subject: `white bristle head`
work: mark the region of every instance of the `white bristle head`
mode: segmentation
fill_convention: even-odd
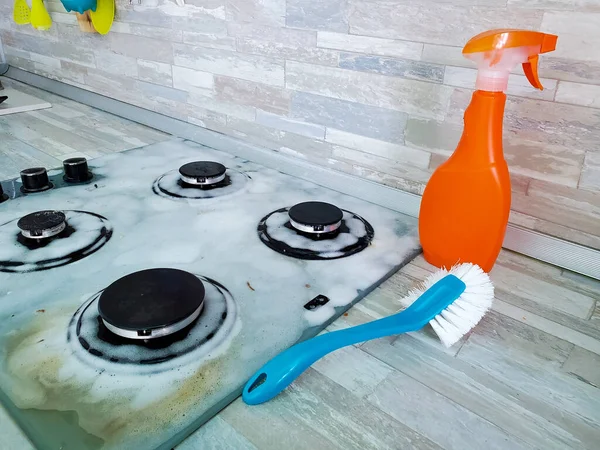
[[[446,347],[450,347],[458,341],[477,324],[491,307],[494,296],[494,287],[488,275],[477,265],[465,263],[453,267],[450,271],[442,270],[431,275],[424,283],[425,290],[451,273],[465,283],[466,287],[463,293],[447,308],[430,321],[432,328]],[[412,291],[410,297],[414,296],[413,302],[420,295]]]

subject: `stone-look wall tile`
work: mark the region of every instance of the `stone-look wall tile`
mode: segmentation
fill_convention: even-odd
[[[85,83],[85,77],[88,73],[89,70],[94,70],[81,65],[67,61],[62,60],[60,61],[61,69],[59,77],[65,80],[72,80],[78,83],[83,84]]]
[[[349,0],[350,7],[349,14],[350,33],[353,34],[407,40],[435,44],[462,46],[473,36],[490,28],[488,24],[493,23],[495,28],[509,28],[538,29],[542,20],[543,11],[522,9],[510,10],[490,7],[468,6],[461,6],[448,3],[420,2],[400,5],[396,2],[387,0]]]
[[[560,205],[556,205],[552,202],[541,198],[533,198],[525,195],[513,194],[511,201],[511,208],[515,211],[564,226],[576,230],[593,235],[598,233],[598,218],[587,213],[586,211],[576,210]]]
[[[506,107],[505,120],[505,127],[520,138],[560,146],[569,151],[597,151],[600,140],[600,110],[564,104],[509,97]]]
[[[173,17],[173,28],[176,30],[187,31],[206,34],[214,36],[223,37],[227,36],[227,23],[225,20],[210,15],[202,14],[191,14],[183,16],[177,16]]]
[[[172,64],[173,62],[173,51],[171,42],[161,40],[118,33],[109,33],[108,38],[110,44],[110,48],[116,53],[136,58]]]
[[[539,72],[540,76],[545,77],[576,82],[580,82],[594,84],[600,84],[600,61],[583,61],[566,58],[557,58],[553,57],[553,52],[545,55],[540,59],[539,68]]]
[[[135,85],[136,89],[145,96],[147,97],[146,100],[152,100],[161,98],[163,99],[170,100],[181,103],[186,103],[188,97],[188,93],[182,90],[141,81],[137,81]]]
[[[20,49],[20,50],[32,52],[47,56],[64,60],[92,68],[96,67],[94,55],[92,48],[82,48],[70,43],[62,43],[58,46],[54,41],[41,39],[37,36],[19,32],[2,32],[2,40],[4,45]]]
[[[56,34],[56,38],[62,42],[65,42],[77,46],[88,46],[93,49],[107,48],[106,47],[105,41],[102,41],[102,37],[96,33],[82,33],[76,21],[70,24],[60,23],[53,24],[51,29],[54,29]]]
[[[469,60],[462,55],[462,47],[457,47],[445,45],[429,44],[424,44],[422,55],[421,59],[424,61],[453,66],[463,67],[467,67],[471,68],[476,67],[475,63]]]
[[[509,219],[510,223],[563,239],[596,249],[600,249],[600,236],[576,230],[567,225],[563,225],[543,219],[538,218],[530,215],[512,210]],[[530,213],[535,215],[535,210]]]
[[[442,154],[434,153],[432,153],[431,156],[430,165],[429,163],[429,168],[432,172],[436,169],[448,159],[448,157]]]
[[[210,96],[199,94],[193,92],[188,95],[188,102],[190,105],[190,110],[192,111],[197,107],[213,112],[228,116],[238,117],[245,120],[254,121],[256,116],[256,108],[235,102],[226,100],[222,98],[217,98],[213,95]]]
[[[291,106],[291,116],[322,125],[389,142],[403,142],[403,135],[407,117],[405,113],[332,98],[299,92],[295,92],[292,97]]]
[[[4,52],[6,57],[10,57],[12,56],[26,60],[31,60],[31,52],[26,51],[11,46],[7,46],[5,42],[3,46]]]
[[[64,23],[62,24],[76,25],[77,21],[75,15],[66,13],[64,8],[62,12],[52,12],[47,6],[46,10],[47,9],[51,17],[53,24]],[[49,1],[47,5],[50,5]]]
[[[576,187],[581,173],[585,153],[577,149],[535,141],[521,140],[511,138],[512,132],[506,132],[504,142],[504,154],[511,173],[518,174],[567,186]]]
[[[305,28],[341,32],[348,32],[347,4],[347,0],[321,0],[317,1],[309,0],[287,0],[287,12],[286,25],[290,27]]]
[[[274,58],[334,66],[338,66],[339,55],[336,51],[314,47],[308,47],[304,45],[296,46],[283,42],[244,38],[237,38],[236,48],[238,52],[252,54],[268,56]]]
[[[596,153],[588,152],[585,157],[582,173],[579,184],[580,188],[589,190],[600,191],[600,152]]]
[[[430,175],[428,170],[421,169],[391,159],[371,154],[366,152],[339,146],[335,146],[332,153],[333,158],[370,169],[412,182],[415,184],[414,188],[418,190],[425,184]],[[361,173],[359,168],[358,173]]]
[[[176,28],[174,29],[136,24],[129,24],[129,30],[127,33],[138,36],[142,36],[162,40],[177,42],[182,42],[182,31],[176,24],[172,25]]]
[[[373,56],[359,55],[351,53],[342,53],[340,56],[339,67],[359,71],[369,72],[411,79],[422,80],[441,83],[444,78],[444,67],[440,65],[416,61],[395,59]]]
[[[210,129],[217,131],[220,131],[224,127],[226,127],[227,119],[227,115],[204,109],[198,106],[189,105],[188,112],[188,116],[187,120],[191,123]]]
[[[184,31],[182,36],[183,43],[187,44],[215,49],[230,50],[235,50],[235,38],[228,36],[219,36],[189,31]]]
[[[158,9],[148,9],[138,10],[125,7],[126,8],[116,8],[116,16],[115,20],[121,22],[134,23],[166,28],[172,28],[172,16],[166,14],[162,11]]]
[[[284,43],[288,45],[297,47],[304,46],[316,46],[317,42],[317,35],[316,31],[301,29],[278,27],[270,26],[258,23],[228,23],[228,35],[238,38],[259,39]]]
[[[180,90],[199,93],[206,95],[211,95],[214,85],[214,78],[211,73],[203,72],[183,67],[176,66],[172,66],[172,71],[173,87]]]
[[[210,15],[222,19],[227,19],[227,15],[226,8],[229,2],[226,0],[186,0],[185,5],[192,5],[198,7],[191,10],[199,14]],[[189,10],[185,12],[189,14]]]
[[[139,102],[139,93],[136,92],[136,84],[137,80],[130,78],[108,73],[100,69],[90,71],[85,77],[85,82],[93,91],[102,93],[105,95],[116,96],[123,101],[134,104],[134,101]]]
[[[86,72],[81,72],[80,70],[75,70],[72,72],[68,69],[63,69],[62,63],[59,68],[47,66],[41,63],[33,61],[30,57],[24,58],[10,54],[6,54],[7,61],[11,66],[18,67],[41,76],[78,86],[84,82],[84,75]],[[77,66],[82,68],[87,71],[87,68],[82,66]]]
[[[136,59],[131,57],[121,55],[108,51],[96,50],[95,53],[96,66],[109,73],[113,73],[124,76],[136,78],[138,77],[138,64]]]
[[[429,167],[430,157],[430,153],[401,145],[386,142],[338,130],[331,128],[327,128],[326,137],[326,141],[343,146],[363,151],[364,152],[383,157],[396,161],[406,163],[415,167],[426,169]]]
[[[506,94],[530,98],[546,100],[553,100],[556,90],[557,82],[556,80],[541,78],[540,80],[544,88],[541,92],[532,86],[524,75],[512,74],[509,77],[508,86]],[[475,89],[477,74],[477,69],[447,66],[443,78],[443,84],[471,89]]]
[[[530,8],[556,10],[570,10],[581,11],[600,12],[600,4],[595,0],[508,0],[507,5],[509,7],[520,7],[530,9]]]
[[[531,181],[531,178],[518,174],[512,173],[510,174],[511,188],[512,192],[522,194],[526,194],[529,188],[529,185]]]
[[[318,139],[325,139],[325,127],[321,125],[318,125],[266,112],[261,110],[257,110],[256,123],[272,128]]]
[[[600,192],[594,192],[585,190],[566,187],[538,180],[532,180],[527,191],[527,195],[533,198],[538,198],[543,199],[558,207],[563,207],[575,210],[581,210],[597,218],[597,224],[600,224]]]
[[[290,107],[290,93],[283,89],[259,83],[222,76],[215,76],[215,85],[216,99],[226,101],[235,102],[241,105],[246,105],[278,114],[286,115]]]
[[[284,86],[284,66],[283,62],[259,56],[241,54],[233,52],[191,46],[184,44],[173,44],[174,54],[174,63],[179,66],[187,67],[219,75],[229,76],[234,75],[239,78],[279,86]]]
[[[271,27],[258,24],[230,24],[229,29],[229,34],[236,37],[238,52],[269,56],[275,58],[317,63],[336,66],[339,59],[338,52],[326,49],[316,48],[316,31],[292,29],[277,27]]]
[[[245,23],[249,22],[277,26],[281,26],[285,25],[286,6],[286,0],[228,0],[226,7],[226,18],[231,21]]]
[[[115,32],[147,37],[176,42],[182,42],[182,32],[180,29],[176,29],[147,25],[143,25],[135,23],[114,22],[111,28],[111,32]]]
[[[138,76],[140,80],[156,84],[172,87],[173,83],[172,78],[172,66],[168,64],[140,59],[137,60],[138,68]]]
[[[60,59],[49,57],[45,55],[41,55],[37,53],[29,52],[29,58],[33,61],[42,64],[50,68],[54,68],[59,69],[61,68]]]
[[[317,33],[317,47],[367,54],[419,60],[423,51],[423,43],[378,38],[363,36],[357,36],[339,33],[323,31]]]
[[[462,125],[446,122],[441,122],[433,120],[427,120],[410,117],[407,122],[405,133],[405,143],[418,148],[422,148],[432,152],[448,156],[454,151],[459,141],[463,131]]]
[[[594,85],[575,83],[564,81],[560,81],[555,100],[558,102],[569,103],[589,107],[600,108],[600,86]]]
[[[286,65],[286,88],[365,104],[392,109],[420,116],[439,118],[444,117],[453,88],[445,86],[413,80],[394,78],[382,75],[357,72],[349,70],[299,63],[288,61]]]
[[[333,150],[336,146],[318,139],[314,139],[289,132],[263,126],[256,123],[243,120],[236,118],[228,117],[227,126],[231,129],[235,130],[234,135],[245,139],[254,144],[263,146],[284,154],[295,156],[305,159],[310,156],[317,156],[322,160],[331,156]]]
[[[600,25],[600,13],[575,12],[567,11],[549,11],[544,13],[543,20],[541,26],[541,31],[556,34],[560,37],[556,49],[552,54],[552,58],[565,58],[586,61],[598,61],[598,48],[600,48],[600,33],[597,32]],[[596,83],[600,83],[599,79]]]

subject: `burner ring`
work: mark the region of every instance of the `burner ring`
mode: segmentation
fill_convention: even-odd
[[[176,169],[163,174],[154,181],[152,188],[155,194],[173,200],[191,201],[200,200],[208,201],[215,198],[234,195],[243,192],[249,178],[246,174],[230,168],[227,168],[223,179],[215,184],[191,184],[183,181],[180,171]]]
[[[74,314],[68,326],[66,338],[75,356],[86,365],[114,373],[118,372],[142,374],[158,373],[197,362],[219,348],[235,334],[237,318],[237,306],[230,292],[220,282],[194,274],[205,286],[205,299],[203,308],[198,318],[186,327],[173,334],[155,339],[128,339],[114,334],[106,328],[97,308],[98,301],[104,290],[94,294],[80,306]]]
[[[374,229],[367,221],[358,215],[346,210],[342,210],[343,218],[338,228],[330,232],[305,232],[294,227],[289,216],[290,208],[284,207],[270,213],[259,222],[257,229],[259,237],[264,244],[273,250],[284,255],[305,260],[327,260],[347,257],[366,249],[374,238]]]
[[[62,231],[53,236],[41,239],[37,237],[33,239],[24,236],[18,225],[19,219],[15,219],[0,225],[0,240],[3,244],[0,248],[0,272],[21,273],[46,270],[75,262],[94,253],[104,246],[112,238],[113,228],[107,218],[91,212],[74,210],[65,210],[66,226]]]
[[[172,334],[184,328],[195,320],[203,309],[205,290],[202,281],[190,273],[177,269],[155,268],[132,273],[115,281],[104,290],[98,301],[98,312],[105,326],[116,335],[132,339],[152,339]]]

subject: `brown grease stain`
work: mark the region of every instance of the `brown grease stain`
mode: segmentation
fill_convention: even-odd
[[[255,290],[251,285],[249,281],[247,281],[247,285],[248,287],[251,291],[255,291]]]
[[[68,429],[62,433],[74,434],[87,441],[93,440],[95,444],[87,448],[103,448],[104,444],[121,443],[126,440],[156,436],[168,437],[167,426],[188,425],[190,417],[199,417],[201,412],[191,415],[199,404],[223,387],[220,382],[226,361],[235,358],[236,351],[230,347],[226,357],[222,356],[206,362],[180,384],[174,392],[147,405],[142,410],[131,407],[134,394],[127,388],[112,391],[110,397],[99,400],[87,394],[96,379],[84,382],[72,380],[77,376],[65,380],[58,375],[64,364],[62,355],[44,355],[33,361],[24,359],[18,352],[44,340],[42,335],[56,332],[55,328],[64,321],[64,331],[72,312],[68,311],[68,316],[62,311],[43,317],[35,316],[31,322],[7,340],[7,361],[14,357],[18,362],[9,366],[9,372],[13,379],[22,388],[12,393],[13,400],[24,413],[37,411],[57,417],[67,413],[76,418],[69,421]],[[35,405],[29,405],[27,400],[19,401],[19,392],[27,392],[28,385],[34,388],[35,392],[43,391],[43,402],[38,401]],[[114,374],[116,380],[120,375]]]
[[[37,313],[44,313],[45,311],[45,309],[40,309],[35,312]]]

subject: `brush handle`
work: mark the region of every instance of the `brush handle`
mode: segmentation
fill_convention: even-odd
[[[329,353],[343,347],[369,340],[419,329],[424,325],[412,320],[412,315],[408,315],[407,320],[402,320],[399,314],[358,326],[323,334],[295,345],[282,352],[262,367],[249,381],[246,385],[243,392],[243,400],[248,404],[258,404],[268,401],[277,395],[288,386],[302,373],[315,362]],[[265,376],[264,382],[253,389],[254,382],[260,383]]]
[[[260,404],[273,398],[289,385],[312,364],[327,354],[340,348],[373,339],[419,330],[440,313],[461,295],[465,289],[465,283],[453,275],[447,275],[428,289],[407,309],[397,314],[361,325],[320,335],[316,337],[297,344],[284,351],[268,362],[248,381],[242,393],[243,399],[247,404]]]

